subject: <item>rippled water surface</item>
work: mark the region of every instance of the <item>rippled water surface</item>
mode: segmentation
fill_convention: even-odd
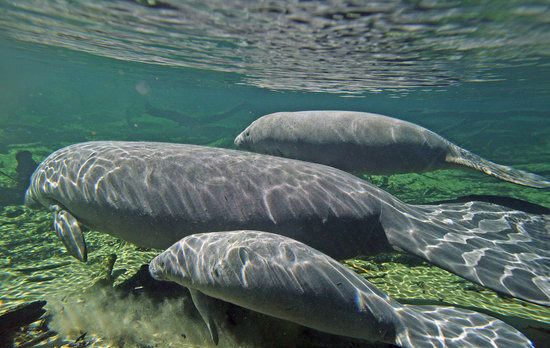
[[[232,148],[234,137],[259,116],[278,111],[319,110],[350,110],[379,113],[416,123],[489,160],[550,177],[550,3],[544,0],[522,1],[398,1],[249,1],[137,0],[99,1],[37,0],[0,2],[0,315],[22,303],[37,300],[48,300],[49,325],[36,323],[17,334],[19,344],[41,338],[45,346],[59,344],[143,347],[203,344],[210,339],[204,324],[188,302],[169,292],[154,295],[137,270],[161,250],[146,250],[96,231],[85,232],[91,259],[84,265],[68,255],[52,228],[52,217],[46,210],[36,211],[21,206],[26,183],[18,181],[24,171],[15,160],[18,152],[29,151],[37,163],[62,146],[90,140],[126,140],[175,142]],[[483,311],[512,323],[537,342],[548,342],[550,309],[501,296],[429,264],[399,253],[345,261],[346,265],[402,303],[447,304]],[[476,172],[449,169],[425,173],[360,176],[407,202],[417,204],[456,199],[465,196],[503,196],[533,203],[539,211],[550,208],[549,192],[506,183]],[[281,322],[273,322],[260,315],[228,311],[223,346],[262,346],[274,340],[288,346],[367,346],[364,342],[342,341],[337,337],[318,335]]]
[[[547,1],[352,1],[172,1],[35,1],[4,1],[1,7],[0,22],[7,36],[23,41],[67,48],[122,60],[245,74],[244,83],[274,89],[356,93],[389,89],[450,86],[471,81],[494,81],[505,77],[494,68],[534,66],[549,68],[543,59],[549,54],[550,37],[549,6]]]

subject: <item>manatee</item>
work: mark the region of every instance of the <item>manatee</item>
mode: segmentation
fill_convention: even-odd
[[[550,239],[549,234],[550,216],[529,214],[484,202],[451,203],[432,206],[406,204],[379,188],[349,173],[324,165],[242,151],[191,145],[162,143],[100,141],[72,145],[54,152],[41,163],[33,175],[25,200],[31,206],[51,207],[55,214],[55,229],[71,254],[83,261],[87,255],[83,227],[105,232],[143,247],[165,249],[182,238],[195,233],[247,229],[276,233],[300,241],[337,259],[342,259],[396,249],[404,250],[467,279],[505,294],[544,305],[550,305]]]
[[[256,120],[235,138],[235,144],[239,149],[324,164],[350,172],[374,174],[390,174],[428,171],[449,168],[470,168],[508,182],[536,188],[550,188],[550,181],[541,176],[494,163],[480,157],[458,146],[429,130],[409,122],[385,116],[370,113],[343,111],[303,111],[299,112],[280,112],[266,115]]]
[[[530,341],[514,328],[497,319],[473,311],[449,307],[403,305],[392,299],[369,282],[330,257],[302,243],[280,235],[256,231],[230,231],[189,235],[176,243],[151,261],[149,270],[154,279],[175,282],[190,289],[194,303],[205,321],[213,340],[217,344],[219,332],[207,309],[212,303],[209,297],[229,302],[248,309],[333,334],[392,344],[402,347],[516,347],[532,347]]]

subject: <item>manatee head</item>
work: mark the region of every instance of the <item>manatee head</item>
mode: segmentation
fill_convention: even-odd
[[[251,137],[252,132],[253,124],[249,126],[236,137],[234,141],[235,146],[241,149],[250,149],[252,142],[252,135]]]
[[[236,137],[234,141],[235,146],[241,149],[249,150],[253,149],[255,151],[264,146],[271,139],[275,136],[277,139],[277,134],[281,133],[285,134],[287,131],[284,126],[284,124],[272,124],[278,121],[285,113],[275,113],[263,116],[255,120]]]
[[[223,243],[215,243],[215,245],[211,245],[212,239],[218,235],[205,233],[187,236],[174,244],[152,260],[149,265],[149,271],[152,277],[157,280],[176,282],[181,285],[192,288],[200,288],[211,284],[214,280],[212,274],[219,259],[219,252],[218,247],[224,247]]]
[[[24,203],[27,207],[37,209],[41,207],[41,205],[37,200],[35,197],[35,196],[33,191],[30,186],[25,192]]]
[[[38,209],[42,207],[48,207],[50,202],[47,201],[46,195],[44,191],[45,185],[42,185],[39,181],[40,174],[39,176],[36,171],[30,180],[31,182],[25,192],[24,200],[24,204],[29,208]]]
[[[297,134],[294,119],[290,118],[288,112],[278,112],[263,116],[254,121],[247,127],[235,138],[234,143],[237,148],[245,150],[273,155],[277,155],[285,157],[285,148],[287,143],[294,147],[297,140]]]
[[[251,274],[247,274],[246,267],[252,266],[255,262],[255,253],[251,251],[247,244],[258,238],[259,232],[251,231],[245,235],[240,231],[225,231],[223,232],[214,232],[190,235],[184,238],[153,259],[149,265],[149,272],[154,279],[158,280],[175,282],[186,287],[196,289],[215,297],[222,298],[228,294],[228,288],[239,288],[246,287],[247,279],[252,281]],[[255,265],[261,267],[264,263],[260,262]]]
[[[190,281],[189,276],[189,272],[187,268],[187,264],[180,243],[177,243],[154,258],[149,265],[149,272],[154,279],[162,281],[171,281],[186,286]]]

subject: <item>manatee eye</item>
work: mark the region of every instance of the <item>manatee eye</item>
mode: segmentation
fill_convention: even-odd
[[[248,131],[245,133],[245,137],[246,135],[247,137],[250,135],[250,131]]]

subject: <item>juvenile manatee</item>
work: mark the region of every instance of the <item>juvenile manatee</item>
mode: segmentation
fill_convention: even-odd
[[[532,347],[530,341],[514,328],[497,319],[473,311],[448,307],[403,305],[393,300],[366,280],[330,257],[302,243],[280,235],[255,231],[231,231],[190,235],[179,241],[151,261],[149,271],[154,278],[178,283],[190,289],[195,303],[207,325],[213,340],[217,344],[219,332],[208,310],[212,297],[258,312],[333,334],[398,345],[404,347]]]
[[[41,163],[34,174],[26,196],[28,204],[49,207],[55,212],[55,229],[71,254],[82,260],[86,260],[86,247],[81,225],[116,236],[140,246],[164,249],[187,235],[203,232],[249,229],[275,233],[295,239],[338,259],[376,253],[396,248],[407,251],[456,274],[502,293],[544,305],[550,305],[550,256],[549,217],[545,215],[531,215],[489,203],[475,202],[422,206],[405,204],[386,192],[351,174],[324,165],[241,151],[190,145],[142,142],[116,142],[104,141],[76,144],[56,151]]]
[[[303,111],[299,112],[280,112],[266,115],[256,120],[235,138],[235,144],[238,148],[256,152],[324,164],[347,171],[374,174],[390,174],[427,171],[457,167],[474,169],[502,180],[521,185],[538,188],[550,188],[550,181],[541,176],[494,163],[480,157],[454,144],[435,133],[427,129],[409,122],[385,116],[370,113],[343,111]]]

